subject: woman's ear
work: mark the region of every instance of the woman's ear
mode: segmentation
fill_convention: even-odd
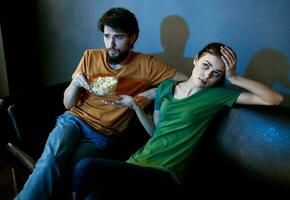
[[[196,55],[193,61],[194,66],[195,66],[198,60],[198,56]]]

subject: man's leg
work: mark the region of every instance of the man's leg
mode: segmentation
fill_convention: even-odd
[[[69,166],[66,170],[65,177],[61,181],[61,185],[67,187],[61,187],[57,189],[61,190],[55,193],[63,195],[60,197],[53,197],[56,199],[71,199],[72,193],[72,177],[73,171],[75,166],[78,161],[84,158],[90,157],[101,158],[111,158],[114,154],[115,146],[118,142],[119,137],[112,137],[106,136],[96,131],[86,124],[82,120],[78,119],[78,123],[81,130],[85,137],[81,140],[70,161],[68,165]]]
[[[58,119],[55,127],[50,134],[48,138],[42,154],[40,158],[37,162],[34,170],[29,177],[22,190],[15,199],[18,200],[36,200],[43,199],[41,200],[51,199],[52,194],[55,189],[57,183],[63,174],[67,165],[68,160],[70,160],[72,155],[79,144],[80,140],[83,136],[78,126],[73,118],[70,114],[65,113],[61,116]]]

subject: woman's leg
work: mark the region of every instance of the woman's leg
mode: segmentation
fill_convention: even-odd
[[[96,197],[99,199],[108,199],[121,198],[132,199],[151,198],[155,198],[159,195],[163,197],[176,190],[177,186],[173,179],[168,173],[154,168],[142,167],[124,162],[103,159],[87,158],[82,160],[76,165],[73,178],[74,188],[77,199],[82,199]]]

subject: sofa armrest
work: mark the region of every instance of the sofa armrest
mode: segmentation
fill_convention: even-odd
[[[11,125],[13,131],[10,131],[10,135],[7,136],[9,142],[15,145],[19,148],[24,151],[34,159],[38,158],[43,150],[44,145],[48,136],[48,135],[54,126],[57,116],[61,114],[65,111],[63,104],[63,94],[65,89],[68,85],[68,82],[63,83],[45,87],[37,90],[28,92],[25,94],[9,97],[7,101],[7,111]]]
[[[19,148],[14,145],[10,143],[9,142],[6,146],[6,149],[16,157],[16,159],[17,159],[27,168],[32,172],[35,167],[35,160],[30,156]]]
[[[242,171],[250,176],[282,186],[288,186],[290,190],[290,108],[279,106],[270,107],[264,106],[238,106],[221,113],[215,122],[216,136],[216,144],[218,151],[222,152],[230,162]]]

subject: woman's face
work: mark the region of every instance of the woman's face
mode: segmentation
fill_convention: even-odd
[[[195,87],[202,88],[209,87],[215,84],[223,78],[225,72],[225,68],[224,63],[221,58],[216,56],[209,53],[206,53],[199,58],[195,57],[194,61],[193,61],[195,66],[192,72],[192,74],[191,78]]]

